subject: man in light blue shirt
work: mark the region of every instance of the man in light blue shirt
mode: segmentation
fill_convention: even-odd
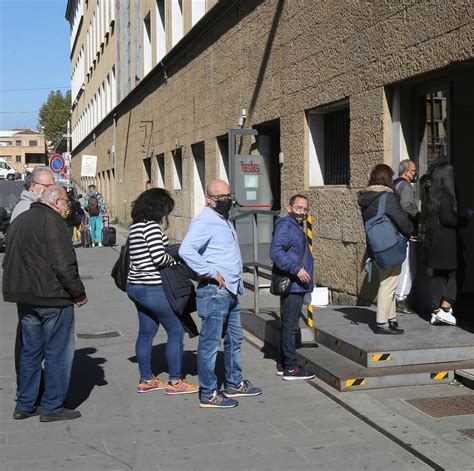
[[[221,180],[215,179],[208,184],[206,191],[206,207],[191,223],[179,251],[179,255],[198,275],[199,281],[197,289],[197,306],[198,314],[201,319],[201,329],[198,350],[198,370],[200,386],[200,408],[230,408],[239,405],[234,397],[259,396],[263,391],[243,378],[240,362],[241,345],[243,337],[238,294],[243,294],[242,261],[236,232],[228,220],[234,197],[227,183]],[[226,387],[223,393],[218,390],[217,378],[215,374],[215,364],[221,338],[224,338],[224,356]]]

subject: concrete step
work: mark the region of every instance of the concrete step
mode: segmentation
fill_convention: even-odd
[[[311,330],[300,321],[300,330],[302,345],[297,352],[300,363],[315,371],[318,377],[340,391],[347,391],[405,386],[437,384],[451,382],[454,378],[454,370],[466,370],[474,367],[474,358],[462,361],[425,362],[424,364],[412,364],[397,366],[387,360],[376,368],[366,366],[358,363],[319,343],[315,346]],[[252,311],[243,309],[241,313],[242,323],[245,329],[264,342],[278,348],[280,340],[280,328],[279,315],[272,309],[263,310],[256,316]],[[424,336],[425,332],[419,331],[417,336]],[[321,309],[317,312],[321,316]],[[307,346],[312,342],[314,346]],[[372,337],[380,337],[373,334]]]
[[[389,366],[397,366],[440,363],[470,360],[474,361],[474,336],[469,332],[458,327],[445,325],[433,326],[426,319],[414,314],[398,314],[399,326],[405,329],[404,335],[375,335],[373,331],[375,324],[375,313],[372,308],[360,307],[340,307],[336,306],[331,309],[318,309],[314,315],[315,337],[316,342],[353,361],[363,366],[373,368],[381,368]]]
[[[321,345],[316,348],[307,347],[298,349],[297,353],[301,364],[314,371],[317,377],[340,391],[349,391],[408,386],[448,383],[454,379],[454,370],[474,366],[474,361],[452,362],[392,367],[366,368],[344,357]]]

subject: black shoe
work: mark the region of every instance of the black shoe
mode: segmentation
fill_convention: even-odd
[[[375,334],[385,334],[389,335],[398,334],[403,334],[404,330],[389,324],[385,325],[379,325],[377,324],[375,328]],[[397,321],[393,321],[391,322],[395,322]]]
[[[72,420],[81,417],[81,413],[76,410],[72,410],[64,408],[62,411],[56,413],[50,414],[41,414],[39,418],[40,422],[52,422],[57,421]]]
[[[407,302],[406,299],[404,300],[396,300],[396,311],[400,313],[409,314],[415,314],[415,311],[414,311],[409,307]]]
[[[404,333],[404,329],[399,328],[399,325],[397,320],[389,320],[388,322],[390,330],[391,329],[397,331],[397,333],[402,334]]]
[[[21,420],[40,415],[40,414],[39,410],[35,409],[34,410],[30,412],[22,411],[17,408],[15,408],[13,415],[13,419],[17,420]]]

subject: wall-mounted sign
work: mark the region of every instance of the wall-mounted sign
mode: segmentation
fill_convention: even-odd
[[[95,155],[82,155],[81,172],[81,177],[96,177],[97,167],[97,156]]]

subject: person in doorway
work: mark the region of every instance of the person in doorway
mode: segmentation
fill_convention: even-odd
[[[406,212],[412,223],[415,227],[418,212],[414,188],[412,184],[418,181],[416,163],[409,159],[405,159],[400,162],[398,170],[399,177],[394,181],[394,188],[400,196],[400,204],[403,210]],[[410,314],[415,313],[408,304],[408,299],[413,283],[416,271],[416,241],[411,237],[407,244],[407,251],[405,260],[402,265],[401,272],[395,294],[397,312],[401,313]]]
[[[172,308],[167,298],[163,287],[160,269],[176,264],[175,259],[165,251],[169,241],[162,227],[174,207],[174,201],[165,189],[153,188],[142,193],[132,205],[132,223],[129,236],[130,252],[130,267],[126,292],[137,308],[139,327],[136,350],[140,376],[137,392],[142,393],[163,389],[167,395],[175,395],[197,393],[199,389],[197,385],[187,382],[182,373],[184,327]],[[169,336],[166,345],[166,359],[169,372],[169,382],[164,382],[152,373],[151,361],[153,340],[161,323]]]
[[[37,201],[45,189],[54,185],[55,185],[54,176],[48,168],[44,167],[36,167],[33,171],[26,176],[24,185],[25,189],[21,194],[20,199],[13,209],[10,220],[10,223],[22,213],[28,210],[33,202]]]
[[[421,219],[428,265],[431,276],[431,292],[432,312],[430,321],[432,325],[442,324],[456,325],[456,319],[453,313],[453,308],[456,301],[457,289],[456,277],[457,261],[457,238],[456,229],[458,225],[458,215],[455,191],[454,169],[447,161],[438,161],[431,165],[428,173],[421,178],[422,198],[422,206]]]
[[[288,274],[292,280],[289,294],[280,296],[281,329],[280,338],[280,361],[277,365],[277,375],[282,376],[284,380],[306,380],[314,378],[314,373],[297,366],[296,345],[296,340],[299,329],[299,321],[305,293],[313,292],[313,259],[304,230],[304,222],[309,211],[309,203],[307,197],[298,193],[290,198],[287,207],[287,214],[279,218],[276,223],[269,254],[274,264],[279,270]]]
[[[17,217],[9,229],[3,266],[3,295],[6,302],[16,302],[22,327],[22,341],[20,360],[19,388],[13,418],[19,420],[40,414],[40,423],[75,419],[81,416],[79,411],[65,409],[64,404],[68,390],[74,353],[74,305],[79,307],[87,303],[85,290],[79,275],[76,255],[63,217],[67,208],[68,200],[65,189],[58,186],[50,186],[43,191],[38,202],[32,204],[30,210]],[[37,408],[40,385],[41,365],[44,360],[44,391],[40,399],[40,412]]]
[[[236,232],[229,220],[229,213],[234,201],[234,196],[230,191],[229,185],[222,180],[214,179],[206,186],[206,207],[191,223],[178,253],[185,263],[198,274],[197,299],[197,310],[202,322],[198,350],[198,370],[200,386],[200,408],[231,408],[239,405],[235,397],[257,396],[262,394],[262,390],[243,377],[241,366],[241,345],[243,336],[238,295],[243,293],[243,269],[241,255]],[[223,393],[219,391],[215,369],[216,357],[222,337],[224,341],[224,358],[226,387]]]
[[[361,209],[364,224],[378,213],[379,198],[384,192],[388,193],[385,213],[401,234],[408,238],[412,235],[413,227],[407,214],[400,205],[400,197],[395,191],[393,185],[393,170],[385,164],[377,164],[371,172],[368,185],[361,193],[358,198],[358,203]],[[375,334],[403,334],[404,330],[399,328],[396,313],[395,293],[401,270],[401,264],[383,269],[379,268],[379,278],[380,282],[377,297],[376,327]]]
[[[102,194],[96,190],[96,185],[89,185],[88,190],[89,190],[85,197],[85,204],[84,202],[85,209],[88,213],[90,218],[90,223],[92,246],[97,246],[102,247],[102,234],[103,220],[106,210],[104,199]]]

